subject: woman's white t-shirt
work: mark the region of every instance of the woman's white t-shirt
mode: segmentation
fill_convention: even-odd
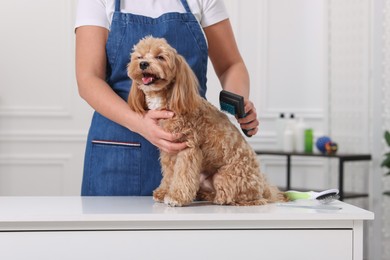
[[[87,25],[101,26],[110,30],[112,18],[115,8],[115,0],[79,0],[76,17],[75,28]],[[121,0],[121,12],[128,13],[156,18],[165,13],[172,12],[186,13],[185,9],[180,0]],[[204,28],[219,22],[228,18],[228,15],[226,9],[222,0],[187,0],[189,6],[192,12],[202,27]]]

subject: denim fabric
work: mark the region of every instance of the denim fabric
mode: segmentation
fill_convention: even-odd
[[[141,136],[115,123],[96,112],[95,111],[92,121],[87,140],[82,188],[81,195],[86,196],[117,196],[140,195],[151,195],[153,190],[158,186],[161,180],[161,172],[158,149]],[[197,76],[200,84],[200,93],[204,98],[206,91],[206,85],[207,61],[208,57],[207,44],[200,26],[187,4],[186,0],[180,0],[188,13],[167,13],[157,18],[153,18],[120,12],[120,0],[116,0],[115,12],[106,46],[107,60],[107,69],[106,80],[116,93],[125,100],[127,100],[131,84],[131,80],[127,77],[127,65],[130,60],[130,54],[134,45],[141,39],[150,35],[165,38],[187,61]]]

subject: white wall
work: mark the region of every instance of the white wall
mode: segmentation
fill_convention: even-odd
[[[374,40],[374,45],[372,49],[374,66],[373,69],[373,94],[372,98],[373,108],[372,132],[373,138],[371,146],[374,157],[372,169],[373,177],[372,193],[374,194],[372,203],[376,214],[376,219],[373,230],[373,255],[372,259],[381,259],[385,260],[390,259],[390,196],[382,196],[382,190],[390,191],[390,177],[385,175],[389,170],[379,167],[384,158],[384,154],[390,151],[389,147],[385,143],[383,139],[383,134],[385,130],[390,131],[390,0],[384,0],[382,1],[375,1],[372,6],[373,10],[372,14],[374,19],[374,23],[372,28]],[[380,236],[383,240],[378,239]]]
[[[307,126],[313,128],[317,137],[328,133],[328,84],[327,80],[328,70],[327,2],[323,0],[248,0],[244,1],[224,0],[227,7],[240,50],[249,71],[251,83],[251,100],[255,103],[260,121],[260,130],[259,134],[247,140],[257,149],[278,150],[278,118],[280,113],[291,114],[303,118]],[[327,169],[327,161],[315,159],[308,159],[294,158],[292,171],[294,175],[291,183],[297,187],[308,187],[321,189],[330,186],[330,175],[324,173]],[[272,182],[281,185],[285,185],[285,158],[262,156],[261,163],[264,171]],[[218,94],[221,89],[210,64],[209,75],[209,86],[208,99],[218,106]]]
[[[1,73],[0,82],[0,195],[78,195],[80,191],[81,171],[86,131],[91,111],[85,103],[79,98],[76,87],[74,71],[74,37],[73,28],[74,20],[75,0],[63,0],[59,1],[43,0],[22,0],[18,1],[2,1],[2,10],[8,10],[0,15],[0,32],[2,36],[0,52],[0,68]]]

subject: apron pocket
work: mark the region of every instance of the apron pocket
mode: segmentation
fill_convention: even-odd
[[[100,140],[92,140],[91,159],[91,168],[89,184],[90,192],[96,195],[107,196],[120,196],[139,195],[141,190],[140,186],[141,180],[140,172],[141,154],[141,144],[134,142],[124,142]]]
[[[96,145],[105,145],[109,146],[130,147],[141,147],[141,145],[140,143],[132,142],[118,142],[114,141],[98,140],[92,140],[92,143]]]

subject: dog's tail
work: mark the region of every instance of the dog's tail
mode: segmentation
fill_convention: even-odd
[[[271,185],[267,187],[266,188],[263,195],[267,200],[268,203],[284,202],[288,202],[289,200],[285,192],[280,191],[276,186],[271,186]]]
[[[284,192],[280,191],[276,186],[273,186],[266,184],[263,190],[263,194],[259,194],[258,193],[259,197],[250,199],[247,198],[242,200],[237,200],[231,203],[231,205],[244,206],[265,205],[270,203],[285,202],[289,201],[289,200]]]

